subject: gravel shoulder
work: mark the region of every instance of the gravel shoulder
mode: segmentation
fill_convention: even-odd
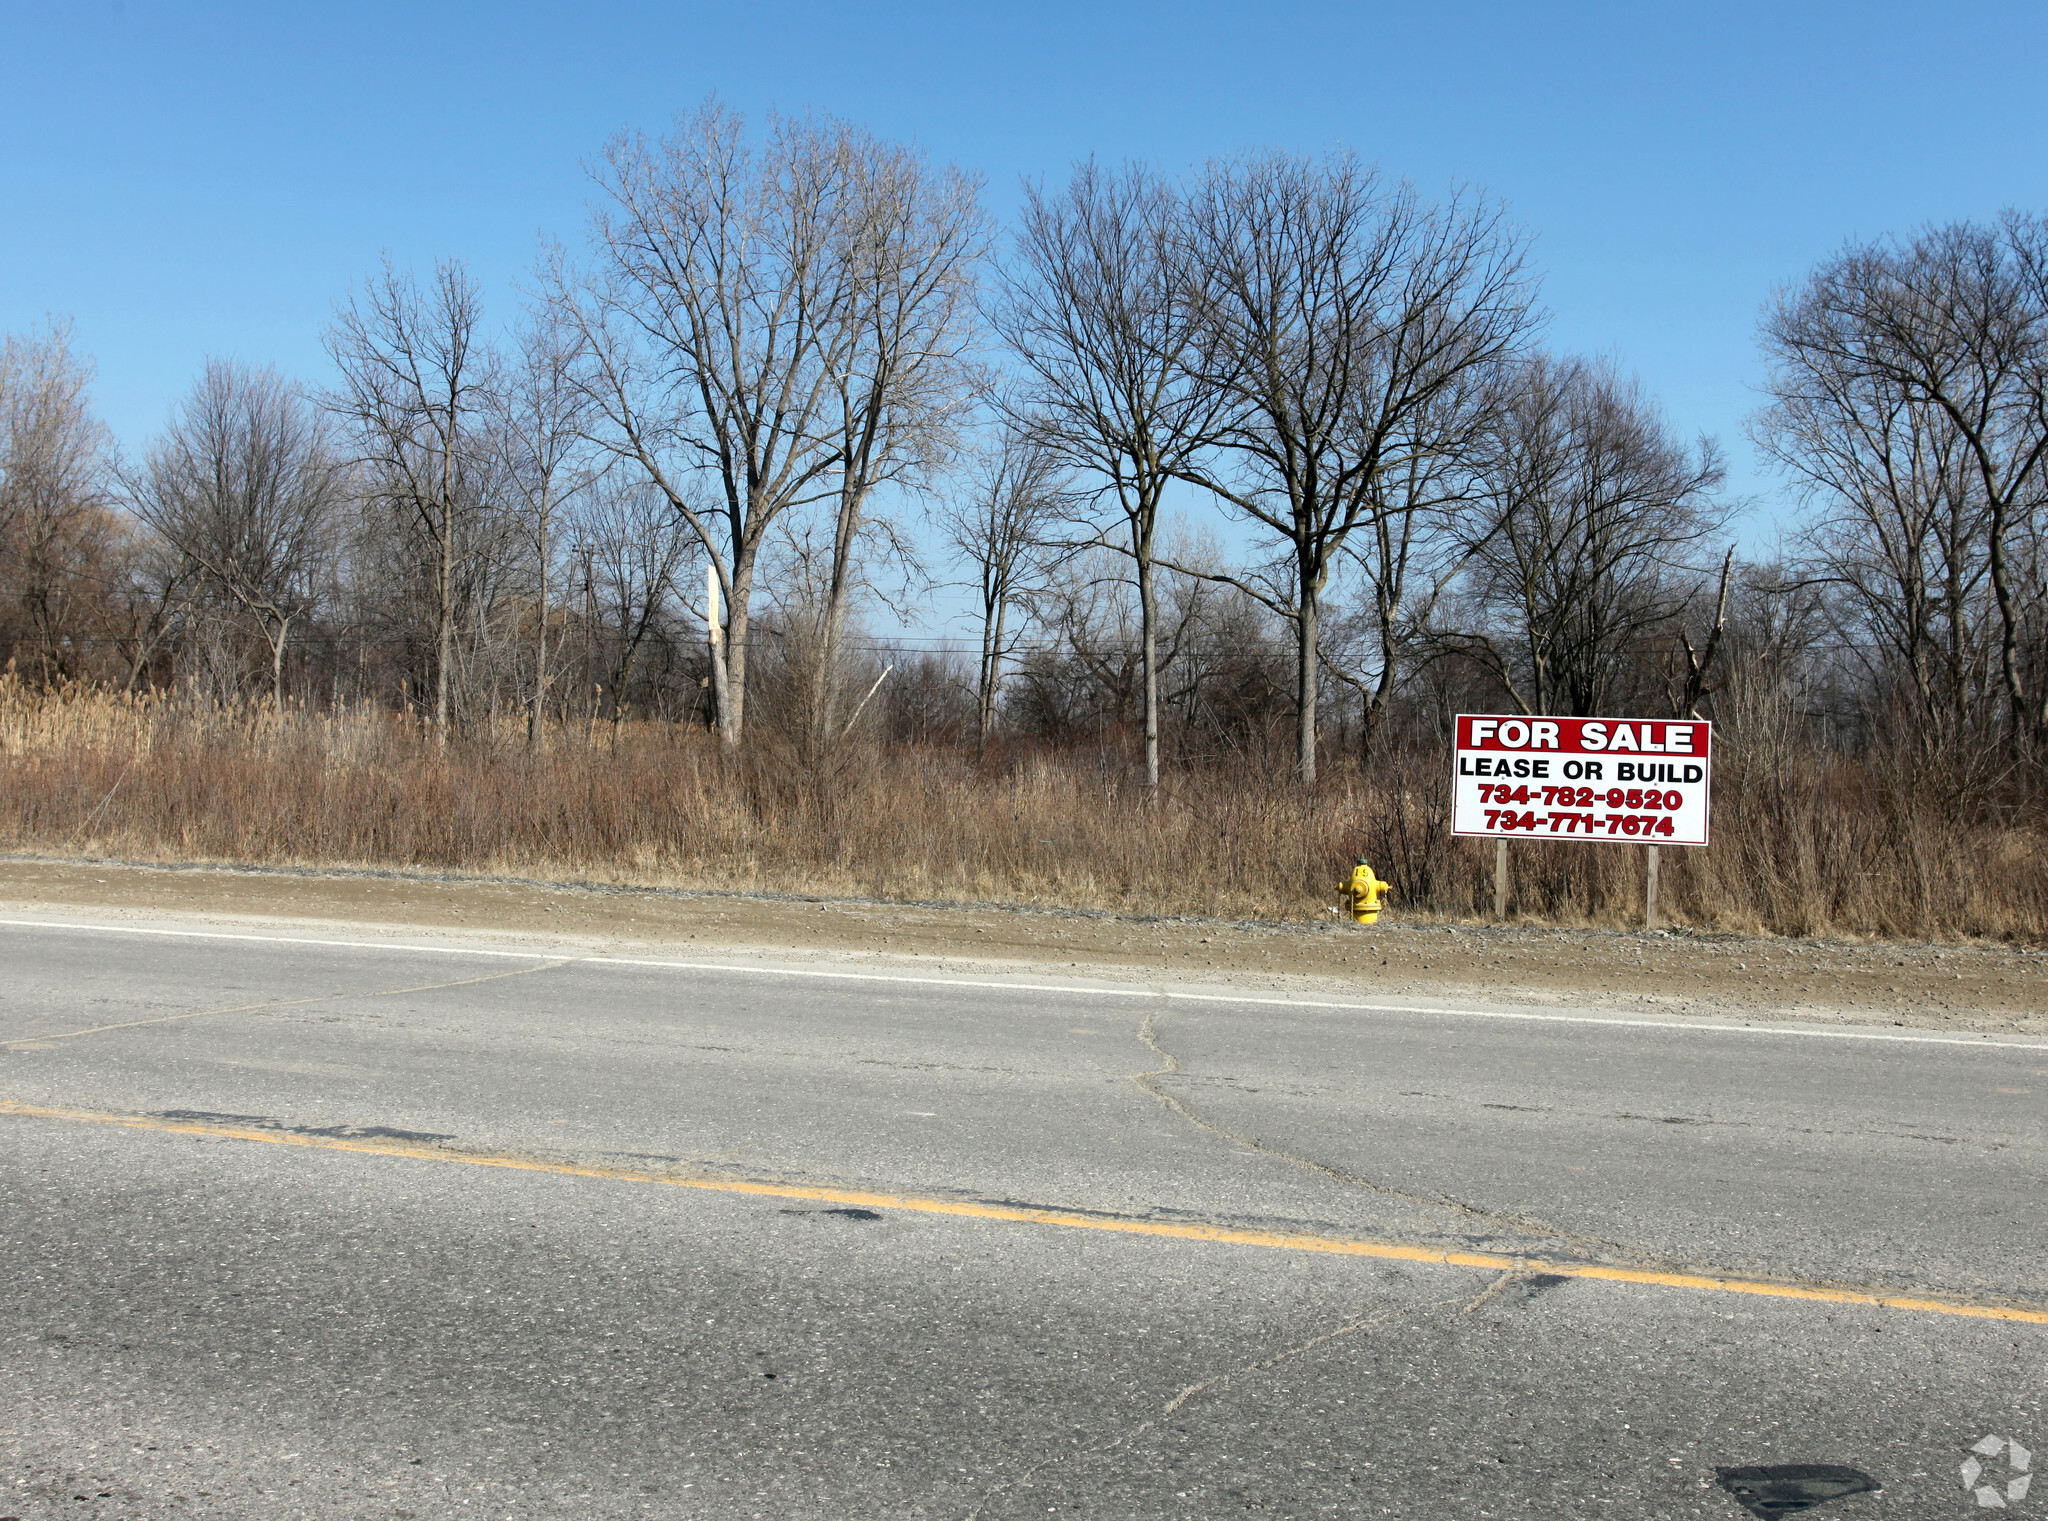
[[[0,859],[0,913],[80,911],[107,918],[175,918],[219,923],[348,926],[388,933],[535,936],[615,950],[771,953],[1008,972],[1063,968],[1113,980],[1159,979],[1286,992],[1483,1000],[1493,1004],[1576,1005],[1704,1017],[1808,1021],[2048,1036],[2048,953],[2028,946],[1771,939],[1692,933],[1428,923],[1390,916],[1370,929],[1338,921],[1304,924],[1143,917],[981,905],[923,905],[398,873],[159,865],[15,856]]]

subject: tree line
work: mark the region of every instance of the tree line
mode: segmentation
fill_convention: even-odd
[[[817,765],[858,725],[963,743],[1128,741],[1149,789],[1176,763],[1247,754],[1310,783],[1334,755],[1365,763],[1464,705],[1569,715],[1624,710],[1775,724],[1827,744],[1886,744],[1990,776],[2029,770],[2048,729],[2048,221],[2020,212],[1847,246],[1768,299],[1760,326],[1765,400],[1749,431],[1800,505],[1778,551],[1742,559],[1725,537],[1735,512],[1717,442],[1683,437],[1617,360],[1548,349],[1527,237],[1495,202],[1462,189],[1435,200],[1349,154],[1244,153],[1180,175],[1084,162],[1061,184],[1027,185],[1014,227],[995,225],[977,176],[832,118],[772,117],[757,131],[714,101],[657,138],[622,133],[593,161],[594,207],[578,243],[546,246],[504,326],[459,260],[420,274],[386,265],[341,300],[325,339],[333,379],[318,388],[243,362],[212,360],[140,458],[120,459],[89,407],[90,366],[64,325],[0,342],[0,654],[22,682],[166,689],[213,700],[371,704],[410,714],[443,740],[509,718],[538,746],[553,723],[647,715],[708,725],[732,748],[768,724]],[[979,647],[937,655],[869,634],[877,608],[963,594]]]

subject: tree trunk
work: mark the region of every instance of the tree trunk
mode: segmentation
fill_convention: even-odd
[[[1361,726],[1358,752],[1361,765],[1368,765],[1373,761],[1380,726],[1397,674],[1396,660],[1390,648],[1384,646],[1381,676],[1372,690],[1364,694],[1361,704]]]
[[[2009,568],[2006,561],[2007,514],[2004,503],[1994,498],[1989,540],[1988,569],[2001,622],[2000,633],[2001,672],[2011,714],[2013,750],[2016,758],[2023,760],[2029,751],[2033,716],[2026,708],[2024,685],[2018,662],[2017,612],[2011,590]]]
[[[1305,564],[1302,568],[1298,614],[1298,669],[1296,747],[1296,773],[1301,784],[1312,786],[1317,780],[1317,704],[1319,689],[1319,587]]]
[[[707,565],[706,589],[707,650],[712,688],[713,717],[724,749],[731,750],[735,741],[729,725],[730,703],[723,620],[720,606],[718,566]]]
[[[1381,643],[1381,671],[1372,691],[1362,693],[1360,739],[1358,753],[1362,765],[1369,765],[1373,759],[1380,724],[1398,679],[1400,644],[1396,633],[1399,604],[1381,595],[1377,609],[1378,630]]]
[[[1137,577],[1141,620],[1144,750],[1147,797],[1156,800],[1161,781],[1160,764],[1158,678],[1154,568],[1150,551],[1150,536],[1148,532],[1138,540]]]
[[[751,546],[743,549],[735,565],[729,595],[722,664],[714,662],[715,681],[718,685],[721,742],[728,752],[738,749],[744,733],[748,639],[750,623],[750,598],[755,549]]]
[[[865,485],[856,483],[843,487],[836,521],[832,564],[812,683],[813,737],[816,742],[829,744],[835,716],[837,666],[851,587],[853,549],[859,533],[867,492]]]
[[[277,635],[272,643],[273,707],[280,716],[283,712],[284,674],[284,661],[290,618],[283,618],[278,621]]]
[[[978,698],[978,743],[985,748],[993,729],[994,709],[1008,599],[1005,595],[994,598],[993,608],[985,608],[983,649]]]
[[[453,657],[454,629],[452,572],[452,516],[444,501],[437,571],[437,648],[435,689],[435,723],[439,743],[444,749],[447,744],[450,712],[450,669]]]
[[[547,654],[547,626],[549,607],[548,557],[547,552],[549,509],[544,504],[539,515],[538,542],[538,575],[539,609],[533,693],[527,716],[527,747],[530,753],[538,754],[541,748],[542,712],[547,686],[546,662]]]

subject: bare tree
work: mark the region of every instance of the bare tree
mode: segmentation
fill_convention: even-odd
[[[1928,229],[1909,241],[1854,245],[1818,268],[1801,287],[1781,294],[1764,321],[1764,344],[1773,362],[1773,404],[1760,423],[1760,441],[1826,507],[1817,542],[1826,570],[1900,659],[1924,710],[1970,700],[1980,587],[1988,588],[1997,673],[2015,746],[2026,748],[2048,719],[2048,690],[2028,698],[2021,635],[2033,597],[2027,554],[2048,497],[2048,220],[2008,213],[1995,228],[1964,224]]]
[[[131,510],[159,536],[179,560],[196,569],[198,582],[240,611],[264,641],[273,706],[283,709],[287,649],[295,625],[312,610],[332,546],[333,518],[343,496],[344,478],[318,412],[277,371],[212,360],[127,488]]]
[[[1171,574],[1162,597],[1162,707],[1178,721],[1180,753],[1188,759],[1233,760],[1248,766],[1263,764],[1272,753],[1277,720],[1285,721],[1292,676],[1286,629],[1270,608],[1210,574],[1227,563],[1221,545],[1208,533],[1167,540],[1165,558],[1196,573]]]
[[[1973,728],[1989,700],[1994,724],[2003,705],[1997,612],[1988,582],[1989,512],[1974,484],[1963,442],[1941,412],[1879,377],[1816,373],[1806,366],[1782,365],[1774,372],[1774,402],[1756,421],[1758,446],[1791,476],[1814,515],[1802,534],[1812,564],[1793,578],[1830,587],[1852,647],[1880,686],[1900,682],[1911,692],[1921,738],[1937,747]]]
[[[974,360],[977,275],[989,242],[989,222],[980,205],[980,181],[949,166],[936,171],[913,149],[877,141],[850,128],[834,127],[849,162],[848,224],[838,254],[848,301],[849,342],[830,344],[832,406],[837,453],[831,548],[812,675],[811,735],[826,740],[837,732],[836,699],[848,605],[858,579],[856,552],[878,487],[926,479],[948,456],[960,418],[982,391],[983,378]]]
[[[1713,496],[1725,476],[1717,451],[1705,438],[1691,451],[1674,439],[1638,386],[1607,365],[1538,356],[1526,362],[1494,421],[1482,472],[1490,496],[1488,516],[1478,524],[1470,573],[1475,617],[1466,630],[1446,638],[1491,670],[1525,713],[1602,713],[1635,646],[1649,631],[1669,628],[1684,604],[1690,551],[1725,522],[1726,513]]]
[[[430,546],[435,622],[434,725],[445,743],[450,721],[460,576],[469,552],[464,523],[482,501],[494,464],[490,424],[495,358],[480,334],[482,314],[479,288],[460,262],[439,263],[427,289],[390,266],[344,303],[328,336],[328,349],[343,379],[328,406],[346,421],[369,473],[370,488],[416,525]]]
[[[153,542],[145,536],[130,566],[132,617],[124,645],[126,670],[121,683],[123,691],[132,692],[142,685],[146,674],[172,651],[189,609],[188,592],[200,569],[159,537]]]
[[[87,607],[103,599],[105,565],[113,553],[119,529],[107,508],[108,437],[87,403],[92,365],[73,351],[69,325],[57,324],[39,339],[0,336],[0,577],[15,627],[11,644],[29,643],[42,682],[73,676],[80,670]]]
[[[1729,598],[1735,567],[1735,546],[1731,544],[1724,554],[1708,619],[1700,639],[1696,644],[1681,612],[1674,630],[1675,655],[1682,655],[1682,666],[1677,659],[1668,660],[1666,685],[1672,717],[1702,719],[1700,705],[1707,696],[1722,689],[1713,676],[1729,631]]]
[[[92,365],[73,351],[71,326],[58,323],[39,339],[0,335],[0,537],[10,537],[26,518],[60,512],[59,504],[91,499],[100,483],[96,475],[104,460],[106,433],[90,413],[86,395],[92,380]]]
[[[1488,428],[1499,407],[1502,384],[1513,365],[1505,362],[1472,367],[1418,410],[1402,435],[1370,514],[1344,542],[1343,553],[1361,575],[1364,647],[1357,674],[1327,666],[1360,693],[1360,760],[1372,761],[1398,686],[1427,647],[1438,610],[1486,539],[1484,485],[1478,469]]]
[[[722,627],[712,629],[712,677],[721,736],[729,748],[742,738],[754,584],[766,535],[786,512],[831,496],[846,454],[839,380],[852,372],[859,304],[844,255],[860,225],[852,130],[842,125],[775,118],[759,152],[747,145],[742,118],[713,102],[656,144],[629,133],[610,142],[595,172],[608,201],[593,216],[596,269],[580,280],[557,263],[549,282],[557,310],[583,333],[588,358],[585,381],[609,446],[642,469],[706,549],[724,600]],[[705,511],[689,487],[698,472],[715,482],[717,506]]]
[[[687,528],[650,484],[613,482],[596,492],[578,516],[578,529],[585,554],[593,612],[611,635],[608,653],[599,673],[611,696],[610,716],[614,725],[621,721],[642,651],[680,599],[682,586],[698,546]]]
[[[1114,504],[1122,519],[1120,537],[1133,562],[1139,608],[1146,785],[1155,794],[1160,780],[1160,693],[1155,555],[1162,499],[1177,473],[1188,472],[1210,437],[1227,389],[1197,376],[1188,351],[1198,328],[1175,260],[1179,199],[1170,183],[1139,167],[1106,173],[1091,160],[1077,167],[1063,194],[1049,195],[1028,185],[1014,263],[1007,274],[996,320],[1025,376],[1016,393],[1017,407],[1060,462],[1098,482],[1096,497]]]
[[[1228,583],[1221,547],[1210,534],[1169,530],[1161,536],[1156,624],[1163,749],[1189,763],[1226,756],[1263,763],[1272,754],[1273,718],[1285,707],[1290,685],[1285,637],[1277,641],[1271,610]],[[1129,724],[1139,711],[1143,685],[1141,622],[1129,557],[1120,550],[1096,543],[1076,552],[1062,544],[1036,580],[1028,599],[1032,645],[1018,662],[1021,679],[1012,710],[1027,728],[1044,737],[1079,741]]]
[[[1475,381],[1513,354],[1532,326],[1532,287],[1524,272],[1522,245],[1497,210],[1462,197],[1433,208],[1406,185],[1388,184],[1346,152],[1320,162],[1272,154],[1213,163],[1189,199],[1182,232],[1182,270],[1199,324],[1192,348],[1196,384],[1219,390],[1226,407],[1216,450],[1177,471],[1276,536],[1282,559],[1271,575],[1231,581],[1290,620],[1296,638],[1296,772],[1311,784],[1317,769],[1321,600],[1338,557],[1357,527],[1397,520],[1421,507],[1405,494],[1411,482],[1434,480],[1434,463],[1467,447],[1485,413],[1450,401],[1487,394]],[[1362,557],[1369,574],[1389,577],[1404,567],[1396,534],[1388,556]]]
[[[1056,741],[1098,740],[1105,732],[1130,721],[1139,708],[1143,680],[1139,622],[1127,561],[1118,550],[1096,543],[1076,550],[1070,545],[1047,564],[1033,586],[1028,605],[1032,642],[1018,661],[1017,693],[1009,706],[1028,731]]]
[[[985,745],[994,727],[997,699],[1005,666],[1013,651],[1016,633],[1010,616],[1026,605],[1035,587],[1034,572],[1039,568],[1042,539],[1061,507],[1057,462],[1037,430],[1011,428],[1004,431],[997,446],[970,476],[960,494],[940,509],[938,523],[950,547],[976,569],[981,646],[977,677],[977,734]]]
[[[594,474],[585,455],[585,432],[589,422],[590,402],[576,373],[583,357],[580,332],[559,322],[553,309],[543,308],[523,331],[498,398],[503,446],[509,455],[505,477],[508,493],[520,506],[525,533],[533,555],[536,606],[533,630],[533,669],[527,702],[527,744],[537,751],[543,740],[545,707],[555,675],[548,666],[557,519],[590,486]]]

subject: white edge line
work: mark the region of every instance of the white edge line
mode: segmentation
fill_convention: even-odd
[[[1020,983],[896,974],[573,954],[560,951],[523,951],[379,941],[373,942],[56,921],[0,919],[0,927],[12,927],[465,956],[566,961],[570,963],[963,988],[989,992],[1024,992],[1385,1013],[1739,1034],[1961,1046],[2048,1052],[2048,1044],[1983,1037],[1898,1034],[1886,1032],[1615,1017],[1174,991],[1161,988]]]

